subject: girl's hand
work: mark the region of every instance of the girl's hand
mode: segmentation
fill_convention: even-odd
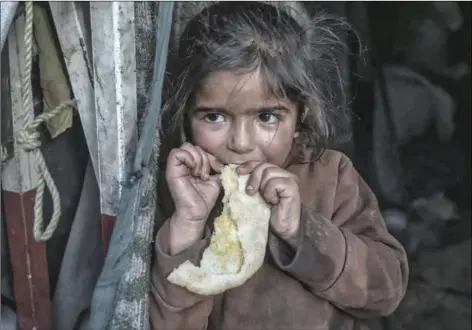
[[[213,156],[207,153],[200,148],[189,143],[185,143],[180,148],[172,150],[169,155],[166,168],[166,180],[175,205],[175,212],[173,218],[177,223],[203,228],[206,221],[219,195],[221,188],[216,175],[212,176],[209,174],[211,169],[218,173],[221,172],[222,164]]]
[[[252,194],[259,191],[261,195],[268,203],[273,205],[270,222],[273,230],[279,237],[291,244],[295,242],[298,236],[300,225],[301,201],[298,179],[297,176],[277,166],[267,163],[252,161],[239,166],[237,170],[240,175],[250,174],[247,189],[247,194]]]

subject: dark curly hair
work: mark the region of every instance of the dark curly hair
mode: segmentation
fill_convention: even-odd
[[[342,91],[342,81],[337,59],[339,55],[339,50],[346,50],[340,34],[352,30],[343,20],[323,14],[319,14],[303,23],[296,20],[288,11],[264,2],[228,2],[214,3],[190,19],[180,37],[177,53],[170,56],[170,72],[168,78],[167,101],[164,107],[165,117],[170,124],[164,133],[174,133],[179,131],[180,143],[189,138],[187,110],[200,86],[203,79],[211,73],[219,71],[230,71],[236,74],[246,74],[258,70],[262,75],[268,89],[276,96],[287,97],[299,105],[298,130],[301,134],[301,143],[313,149],[313,160],[318,158],[324,150],[330,146],[335,136],[337,122],[346,112],[334,104],[335,91]]]

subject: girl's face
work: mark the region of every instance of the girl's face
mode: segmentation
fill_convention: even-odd
[[[271,163],[281,167],[285,162],[291,149],[296,129],[297,117],[297,104],[288,99],[278,98],[268,93],[262,80],[257,72],[241,76],[226,71],[211,74],[206,78],[196,96],[194,105],[190,110],[190,117],[193,142],[207,152],[213,155],[225,164],[238,164],[254,160]]]

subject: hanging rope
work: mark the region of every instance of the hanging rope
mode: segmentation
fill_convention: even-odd
[[[46,241],[51,238],[58,224],[61,215],[60,196],[56,186],[49,172],[43,155],[39,149],[41,145],[40,139],[40,135],[37,129],[40,125],[70,107],[75,107],[75,102],[70,100],[63,103],[50,112],[44,113],[33,119],[34,108],[31,78],[32,74],[32,57],[33,35],[33,1],[27,1],[25,4],[25,16],[24,49],[25,54],[24,65],[24,70],[22,80],[22,91],[23,107],[28,118],[23,128],[19,133],[17,137],[17,143],[22,146],[25,151],[32,152],[36,155],[39,178],[35,197],[33,230],[34,238],[38,241]],[[43,202],[45,187],[49,190],[53,203],[53,211],[52,216],[46,229],[44,231],[43,206]]]

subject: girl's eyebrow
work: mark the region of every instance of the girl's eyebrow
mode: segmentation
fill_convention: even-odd
[[[286,107],[279,105],[275,105],[277,106],[267,106],[256,108],[249,109],[246,111],[251,112],[257,112],[255,113],[276,111],[291,112]],[[203,113],[216,112],[225,113],[229,113],[231,112],[222,107],[198,107],[194,109],[195,114],[196,113]]]
[[[251,111],[258,112],[270,112],[275,110],[276,111],[280,111],[289,112],[289,111],[286,107],[279,105],[275,106],[269,106],[252,109]]]
[[[221,112],[226,113],[227,111],[226,109],[219,107],[198,107],[193,110],[194,113],[202,113],[217,112]]]

